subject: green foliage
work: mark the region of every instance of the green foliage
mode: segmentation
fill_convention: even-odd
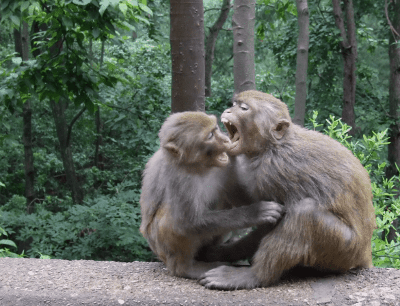
[[[141,184],[141,173],[147,160],[159,147],[157,135],[162,123],[170,112],[170,50],[168,45],[158,43],[149,39],[139,38],[135,42],[125,41],[122,45],[106,44],[104,58],[103,71],[111,75],[118,75],[121,80],[114,88],[100,85],[99,94],[103,99],[103,103],[99,105],[104,126],[103,131],[103,142],[101,148],[102,160],[99,168],[93,166],[91,159],[96,134],[93,117],[90,113],[83,114],[72,133],[75,163],[79,179],[86,194],[84,205],[74,206],[68,193],[63,166],[60,154],[53,149],[59,146],[54,126],[48,123],[52,121],[51,111],[47,103],[33,103],[33,132],[37,144],[34,148],[34,165],[36,173],[35,189],[37,196],[34,214],[26,215],[26,200],[23,196],[23,147],[18,143],[14,146],[0,146],[0,174],[8,188],[0,189],[0,203],[2,198],[6,199],[5,205],[0,206],[3,214],[0,222],[17,243],[33,238],[29,249],[24,250],[27,256],[36,257],[44,253],[52,258],[111,260],[129,261],[134,260],[152,260],[151,254],[144,239],[138,231],[140,220],[139,199]],[[9,117],[10,131],[21,135],[21,122]],[[99,42],[93,42],[94,57],[99,57],[101,46]],[[67,108],[66,118],[72,118],[76,112],[73,108]]]
[[[400,268],[400,244],[393,241],[389,243],[386,239],[382,239],[382,236],[387,237],[390,228],[393,228],[393,221],[397,219],[400,214],[400,200],[397,196],[400,179],[399,174],[387,180],[384,170],[387,163],[383,157],[384,148],[389,144],[387,134],[387,130],[369,136],[363,135],[362,140],[354,140],[347,134],[351,127],[332,116],[329,117],[327,129],[323,130],[326,134],[335,139],[352,151],[369,173],[372,183],[373,203],[375,208],[377,228],[374,232],[372,240],[373,265],[377,267],[391,267]],[[317,124],[317,118],[318,112],[314,110],[311,122],[314,129],[321,128],[322,124]],[[396,232],[398,238],[400,235]]]
[[[140,195],[137,191],[128,189],[133,185],[131,181],[117,186],[110,186],[111,191],[117,190],[118,192],[108,196],[100,196],[89,200],[82,205],[75,205],[62,212],[53,213],[47,209],[46,201],[38,206],[34,214],[18,214],[14,212],[3,212],[0,221],[7,228],[19,227],[18,232],[15,236],[16,240],[23,241],[32,238],[30,249],[26,251],[27,256],[34,257],[43,253],[53,258],[131,261],[136,260],[151,260],[151,254],[144,239],[139,232],[140,220],[140,209],[137,204]]]
[[[6,204],[1,207],[0,206],[0,211],[12,211],[18,213],[22,213],[26,211],[26,198],[22,196],[16,194],[11,197],[11,198]]]
[[[66,1],[58,0],[46,1],[46,5],[42,4],[7,0],[2,2],[2,21],[10,19],[18,28],[22,20],[48,26],[45,31],[37,33],[34,52],[40,51],[34,60],[22,63],[22,59],[9,56],[6,60],[11,60],[13,64],[13,69],[1,71],[2,79],[0,83],[0,98],[11,111],[30,97],[37,97],[40,101],[53,100],[57,102],[61,99],[68,101],[73,101],[76,106],[83,104],[93,112],[96,106],[95,101],[99,101],[102,97],[98,94],[100,84],[114,86],[119,79],[104,73],[93,66],[89,60],[90,54],[86,44],[87,39],[99,40],[103,41],[110,37],[116,38],[118,34],[116,28],[117,27],[127,30],[134,29],[126,20],[148,22],[146,18],[141,16],[141,12],[151,15],[151,10],[145,5],[146,1],[110,0],[101,1],[97,0],[84,0]]]
[[[19,257],[23,257],[23,255],[19,255],[10,251],[9,249],[4,247],[5,246],[10,246],[14,248],[17,248],[17,245],[11,240],[7,239],[0,239],[0,254],[0,258],[5,257],[11,257],[15,258]],[[8,236],[7,232],[1,227],[0,226],[0,238],[1,238],[1,236]]]

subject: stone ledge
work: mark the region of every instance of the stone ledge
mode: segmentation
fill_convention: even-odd
[[[225,292],[205,289],[195,281],[170,276],[162,263],[136,262],[129,263],[111,262],[78,261],[0,258],[0,306],[60,305],[64,306],[87,305],[104,306],[113,305],[301,305],[348,305],[361,306],[400,305],[400,270],[375,268],[349,272],[343,275],[331,275],[323,277],[309,277],[290,275],[273,287]]]

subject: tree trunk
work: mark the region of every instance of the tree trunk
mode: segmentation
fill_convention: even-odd
[[[17,52],[19,57],[22,57],[22,41],[21,34],[20,30],[14,28],[13,32],[14,36],[15,50],[16,54]]]
[[[221,12],[218,18],[214,24],[210,29],[209,35],[206,40],[205,47],[205,96],[207,97],[211,96],[211,88],[212,66],[214,58],[214,53],[215,45],[219,32],[223,26],[229,14],[231,0],[223,0],[221,8]]]
[[[390,126],[390,143],[388,149],[388,159],[390,164],[387,169],[386,173],[388,178],[392,177],[394,175],[398,175],[395,164],[400,165],[400,112],[398,111],[400,106],[400,50],[399,46],[400,36],[400,1],[393,1],[389,7],[386,3],[386,12],[389,23],[391,29],[389,39],[390,76],[389,87],[389,111],[391,116],[395,119],[395,123]],[[394,229],[392,228],[389,233],[387,239],[390,241],[395,240],[396,235]],[[394,227],[398,227],[398,220],[392,223]]]
[[[308,5],[307,0],[296,0],[297,9],[298,15],[298,21],[299,33],[297,51],[296,83],[295,107],[294,114],[294,123],[304,126],[305,110],[306,106],[307,90],[307,76],[308,60],[309,38],[309,16]]]
[[[234,58],[234,86],[235,94],[246,90],[252,90],[256,89],[255,80],[254,48],[254,37],[255,15],[255,8],[256,0],[235,0],[234,7],[234,13],[232,19],[234,42],[233,50]]]
[[[32,119],[31,121],[32,113],[30,100],[26,100],[23,106],[23,110],[22,114],[23,118],[23,132],[22,139],[24,147],[24,167],[25,189],[26,204],[28,213],[32,213],[34,209],[33,202],[35,198],[34,189],[34,171],[33,162],[32,139],[31,130],[32,132]],[[24,62],[29,60],[29,37],[28,24],[24,21],[22,27],[22,32],[14,28],[15,53],[16,51],[21,58]]]
[[[68,128],[65,115],[66,106],[66,102],[60,99],[60,100],[57,104],[54,100],[50,101],[50,105],[52,109],[53,117],[55,122],[57,134],[60,146],[60,151],[62,159],[67,182],[70,187],[74,203],[82,203],[83,199],[83,192],[78,182],[75,170],[72,153],[70,147],[70,131],[72,127],[72,123]]]
[[[27,210],[28,214],[33,213],[34,209],[34,201],[35,197],[34,186],[34,160],[32,146],[32,113],[31,106],[29,98],[23,105],[23,137],[24,151],[25,159],[24,157],[25,179],[25,194],[27,201]],[[29,31],[27,22],[23,22],[21,40],[22,61],[29,61]]]
[[[340,5],[340,0],[332,0],[336,24],[340,31],[342,40],[340,43],[344,65],[343,94],[343,100],[342,121],[352,127],[349,133],[350,135],[354,135],[356,131],[354,107],[355,103],[356,79],[357,42],[356,39],[356,29],[355,25],[353,4],[352,0],[344,0],[344,5],[346,16],[345,14],[347,30],[345,26]]]
[[[95,150],[95,154],[94,163],[96,167],[102,170],[104,169],[102,161],[103,160],[101,151],[102,139],[103,141],[102,134],[103,124],[101,120],[101,117],[100,106],[98,106],[98,109],[95,114],[96,134],[97,134],[96,141]],[[101,70],[104,58],[104,53],[105,41],[102,41],[101,52],[101,54],[99,68]]]
[[[197,0],[185,1],[177,0],[170,0],[170,37],[172,65],[172,72],[171,109],[173,113],[191,110],[192,111],[205,111],[205,70],[204,47],[204,17],[203,0]]]
[[[62,98],[57,102],[51,99],[50,106],[51,106],[57,134],[60,146],[60,151],[66,177],[67,182],[71,190],[72,198],[74,202],[79,204],[83,202],[84,193],[77,179],[76,173],[74,165],[73,158],[70,146],[71,133],[73,125],[80,116],[85,110],[87,108],[83,108],[73,119],[68,126],[67,123],[65,114],[67,103]],[[62,51],[63,45],[63,41],[59,41],[51,47],[49,51],[53,54],[57,54]]]

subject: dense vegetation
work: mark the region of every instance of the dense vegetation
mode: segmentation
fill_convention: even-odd
[[[23,254],[30,257],[48,255],[52,258],[130,261],[152,259],[151,253],[139,231],[141,174],[147,160],[158,148],[158,129],[171,110],[171,58],[169,40],[169,5],[165,0],[148,1],[143,14],[133,15],[135,32],[119,23],[114,33],[90,34],[85,28],[74,28],[81,45],[76,40],[71,48],[80,59],[82,48],[93,55],[92,67],[101,72],[90,87],[97,92],[87,95],[71,94],[71,88],[52,88],[24,81],[29,71],[43,72],[51,70],[51,66],[28,69],[40,61],[33,59],[24,65],[14,52],[13,23],[8,19],[3,21],[0,33],[0,249],[0,255]],[[400,202],[397,198],[399,176],[386,177],[388,132],[392,119],[388,115],[389,71],[388,44],[389,32],[381,4],[369,1],[367,5],[355,0],[358,48],[356,107],[356,136],[348,138],[348,127],[339,121],[342,105],[342,61],[339,49],[339,38],[329,0],[310,4],[310,40],[306,126],[327,133],[350,148],[368,170],[372,180],[378,228],[372,240],[374,265],[400,267],[400,246],[395,240],[388,242],[386,238],[392,223],[400,213]],[[257,2],[255,56],[257,89],[272,94],[286,102],[293,112],[297,32],[296,7],[291,1],[273,1],[263,0]],[[218,38],[213,66],[212,95],[206,99],[206,111],[218,115],[229,106],[233,91],[231,31],[221,31]],[[70,123],[85,105],[86,109],[78,119],[71,130],[71,148],[78,181],[84,195],[82,203],[74,203],[66,178],[50,101],[55,94],[46,94],[46,89],[69,97],[65,113],[66,120]],[[27,204],[25,195],[23,127],[22,123],[23,103],[28,97],[31,102],[34,167],[34,201]],[[217,17],[222,0],[204,1],[206,33]],[[97,107],[101,110],[102,138],[98,163],[95,167],[95,153],[98,134],[95,121]],[[90,75],[91,65],[82,65],[78,75]],[[36,96],[24,87],[41,88]],[[230,28],[229,18],[224,28]],[[153,11],[151,16],[147,11],[147,7]],[[84,3],[91,1],[74,1]]]

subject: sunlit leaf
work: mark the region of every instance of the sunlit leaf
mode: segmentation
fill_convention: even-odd
[[[126,4],[124,3],[119,3],[119,8],[124,15],[125,16],[126,16],[127,10],[128,8]]]
[[[110,0],[101,0],[100,3],[101,7],[100,5],[99,13],[102,15],[103,15],[105,11],[110,4]]]
[[[152,16],[153,14],[153,13],[150,8],[145,5],[141,3],[139,3],[139,5],[140,9]]]
[[[92,0],[73,0],[72,2],[78,5],[86,5],[92,2],[90,1]]]

